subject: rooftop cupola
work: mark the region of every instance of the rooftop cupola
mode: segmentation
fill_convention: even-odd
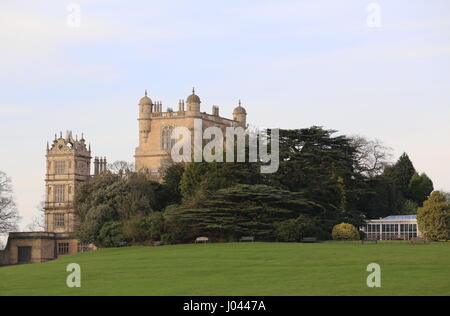
[[[239,122],[242,127],[246,127],[246,121],[247,113],[245,108],[243,106],[242,108],[242,103],[240,99],[238,107],[235,108],[233,112],[233,119],[238,122]]]
[[[191,94],[187,99],[187,111],[198,112],[200,112],[200,107],[201,101],[200,97],[195,94],[195,88],[193,88],[192,96]]]
[[[142,105],[151,105],[153,104],[152,100],[148,97],[148,93],[146,89],[145,92],[145,96],[141,98],[139,104]]]
[[[145,96],[141,98],[139,104],[141,114],[142,113],[148,113],[152,112],[153,102],[148,96],[147,90],[145,90]]]

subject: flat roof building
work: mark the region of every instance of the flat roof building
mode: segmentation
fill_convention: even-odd
[[[399,216],[391,216],[384,218],[376,220],[370,220],[362,227],[362,231],[366,234],[367,239],[380,240],[410,240],[421,236],[418,226],[417,221],[417,215],[401,215]]]

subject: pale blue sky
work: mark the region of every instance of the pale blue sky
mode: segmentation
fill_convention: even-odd
[[[141,1],[97,0],[73,1],[81,6],[81,27],[77,29],[67,27],[67,6],[71,1],[51,0],[3,0],[0,4],[0,170],[7,172],[13,179],[15,194],[25,226],[35,214],[44,189],[45,147],[56,132],[70,129],[77,133],[84,132],[96,155],[105,155],[110,160],[133,160],[133,152],[137,142],[137,103],[146,88],[154,100],[162,100],[165,106],[175,107],[179,99],[187,97],[194,84],[203,101],[203,110],[210,112],[212,105],[220,105],[222,114],[228,116],[241,97],[249,115],[251,125],[293,128],[321,125],[350,135],[357,134],[380,139],[395,150],[396,157],[404,151],[409,153],[418,170],[430,174],[438,189],[450,190],[450,123],[450,0],[337,1],[333,0],[297,1],[232,0],[196,1]],[[368,14],[366,7],[373,1],[381,6],[382,28],[369,28],[366,22]]]

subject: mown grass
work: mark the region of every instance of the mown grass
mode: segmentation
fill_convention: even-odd
[[[157,247],[136,247],[100,250],[95,252],[74,255],[58,260],[42,264],[16,266],[0,268],[0,295],[172,295],[181,296],[216,295],[220,296],[337,295],[450,295],[450,243],[441,243],[422,245],[414,245],[407,243],[387,242],[375,245],[362,245],[358,243],[324,243],[318,244],[274,243],[244,243],[184,245]],[[65,269],[69,263],[78,263],[82,270],[82,288],[69,288],[65,285],[68,274]],[[382,270],[382,287],[377,289],[368,288],[366,284],[368,273],[366,269],[369,263],[379,263]]]

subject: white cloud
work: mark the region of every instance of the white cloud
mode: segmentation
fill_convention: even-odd
[[[4,106],[0,105],[0,117],[7,116],[23,114],[29,114],[33,111],[29,108],[20,107],[14,106]]]

